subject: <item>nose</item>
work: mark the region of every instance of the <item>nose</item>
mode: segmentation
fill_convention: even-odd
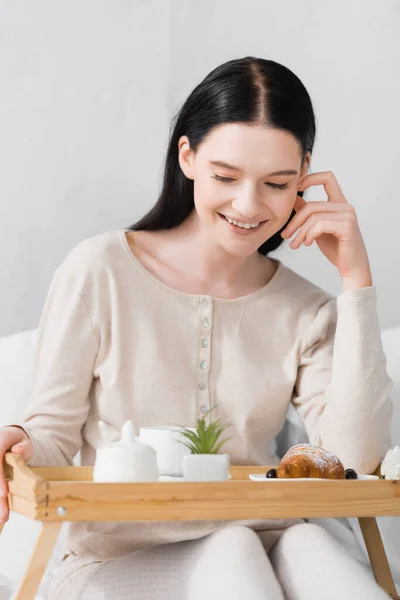
[[[260,203],[257,195],[257,191],[251,188],[242,189],[242,190],[238,197],[234,198],[231,203],[235,216],[251,222],[254,222],[261,219],[260,210]]]

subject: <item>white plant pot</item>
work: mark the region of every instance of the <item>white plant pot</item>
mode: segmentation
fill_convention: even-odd
[[[230,454],[188,454],[183,457],[182,464],[183,477],[185,481],[220,481],[227,480],[229,475],[230,458]]]

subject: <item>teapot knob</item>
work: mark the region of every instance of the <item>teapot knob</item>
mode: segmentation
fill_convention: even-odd
[[[125,442],[134,442],[136,438],[136,434],[135,427],[132,421],[131,420],[127,420],[124,424],[122,428],[122,441]]]

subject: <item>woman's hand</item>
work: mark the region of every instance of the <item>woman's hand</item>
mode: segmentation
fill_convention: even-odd
[[[8,485],[5,478],[3,462],[6,452],[10,451],[16,454],[23,455],[27,463],[33,457],[34,451],[32,443],[24,430],[18,427],[10,426],[12,427],[4,427],[0,429],[0,524],[4,524],[8,519],[9,515],[8,499]]]
[[[297,196],[294,208],[297,213],[281,235],[285,238],[289,238],[300,228],[296,238],[291,242],[290,247],[296,250],[302,244],[309,246],[315,241],[322,252],[338,270],[344,285],[344,289],[353,289],[363,287],[372,286],[372,277],[367,252],[359,226],[355,210],[347,201],[342,192],[335,176],[331,171],[313,173],[306,176],[298,186],[298,191],[303,191],[314,185],[323,185],[328,196],[327,201],[311,202],[306,202],[301,196]]]

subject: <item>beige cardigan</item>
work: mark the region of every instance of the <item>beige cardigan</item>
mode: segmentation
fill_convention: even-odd
[[[234,437],[223,447],[235,465],[278,464],[272,445],[284,422],[291,401],[304,421],[311,442],[325,447],[338,455],[346,466],[365,473],[374,470],[390,446],[391,392],[392,383],[387,374],[377,313],[375,287],[346,291],[335,298],[280,263],[271,280],[258,291],[237,299],[221,299],[176,291],[160,282],[142,266],[130,249],[124,231],[118,230],[96,236],[79,244],[56,271],[42,313],[36,359],[35,380],[30,404],[22,423],[34,445],[33,465],[68,465],[80,449],[83,465],[93,465],[96,447],[101,439],[97,423],[100,418],[119,431],[124,421],[131,418],[137,427],[181,423],[191,427],[211,405],[219,405],[213,414],[234,423],[228,434]],[[225,521],[176,522],[76,523],[70,526],[68,548],[79,555],[100,559],[116,557],[146,546],[200,537],[229,522]],[[255,528],[267,549],[288,521],[240,521]]]

